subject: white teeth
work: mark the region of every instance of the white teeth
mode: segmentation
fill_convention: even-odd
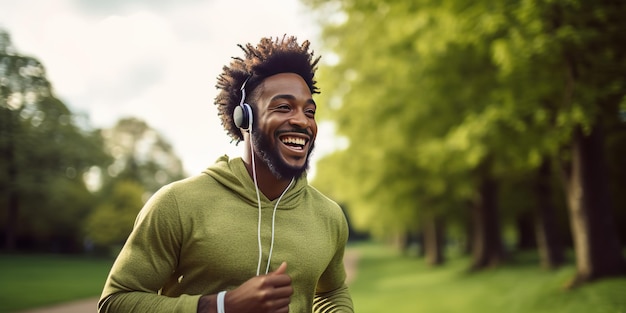
[[[304,146],[305,144],[305,139],[292,137],[287,137],[282,140],[283,143],[288,144],[292,144]]]

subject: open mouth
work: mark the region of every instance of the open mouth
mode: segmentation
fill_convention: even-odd
[[[286,146],[293,150],[298,151],[304,151],[306,145],[308,141],[308,139],[291,135],[286,135],[281,137],[280,136],[280,141]]]

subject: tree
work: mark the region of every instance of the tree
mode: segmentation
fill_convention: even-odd
[[[2,182],[3,198],[7,203],[5,207],[7,208],[5,223],[5,249],[10,250],[15,250],[19,208],[19,191],[15,184],[18,174],[17,156],[15,149],[17,144],[19,129],[18,116],[22,107],[24,95],[29,94],[29,101],[48,94],[49,84],[43,73],[43,66],[35,59],[14,54],[13,48],[9,34],[4,30],[0,29],[0,111],[2,115],[0,145],[3,161]]]
[[[496,55],[500,62],[504,78],[514,80],[520,96],[534,104],[530,106],[543,115],[544,124],[560,131],[545,137],[553,142],[551,151],[560,159],[576,253],[577,273],[570,285],[575,285],[603,277],[626,274],[626,266],[613,220],[613,213],[605,155],[606,147],[604,142],[608,125],[613,123],[618,118],[619,106],[624,100],[626,92],[624,79],[626,47],[620,41],[622,34],[621,29],[626,26],[620,17],[626,12],[626,5],[620,2],[608,1],[582,1],[552,2],[530,1],[516,5],[512,11],[512,18],[516,23],[508,29],[509,37],[498,42]],[[531,88],[539,91],[521,95]]]
[[[557,211],[554,199],[554,191],[555,189],[551,183],[553,180],[553,167],[548,159],[544,159],[536,173],[534,183],[532,184],[536,206],[535,218],[537,227],[535,229],[537,242],[541,259],[541,264],[543,268],[550,269],[557,268],[565,263],[564,244],[560,230]]]
[[[493,255],[476,254],[491,261],[477,260],[476,264],[492,263],[503,258],[499,232],[498,218],[491,218],[482,212],[494,214],[495,205],[485,211],[483,205],[494,204],[495,195],[488,189],[479,190],[480,181],[493,180],[494,170],[487,167],[481,171],[472,171],[486,156],[488,140],[482,145],[468,145],[468,139],[487,134],[481,114],[489,100],[484,97],[493,81],[493,69],[482,51],[464,43],[438,44],[430,30],[437,22],[430,16],[443,13],[414,3],[387,3],[380,1],[351,2],[347,1],[334,1],[348,17],[345,23],[329,26],[324,30],[325,42],[331,43],[330,49],[339,56],[340,62],[330,68],[321,68],[320,82],[334,87],[322,103],[343,103],[329,108],[336,117],[338,130],[350,140],[350,146],[344,151],[346,159],[362,161],[338,166],[350,181],[343,184],[359,186],[353,190],[340,190],[358,204],[349,206],[363,212],[379,212],[371,215],[371,223],[390,229],[410,223],[414,225],[438,225],[426,220],[449,215],[461,215],[467,201],[475,201],[476,221],[488,228],[474,227],[477,240],[496,239],[489,242],[485,241],[473,247],[488,247],[485,251]],[[464,73],[473,73],[476,84],[468,87]],[[434,42],[433,46],[419,44],[420,40]],[[487,235],[481,233],[487,229],[494,230]],[[443,22],[454,21],[449,15]],[[368,44],[368,49],[355,48]],[[382,214],[390,215],[388,219],[381,218]],[[376,38],[375,43],[370,44],[370,38]],[[390,211],[384,208],[392,204]],[[495,163],[485,162],[489,167]]]
[[[101,130],[105,143],[105,149],[114,159],[112,164],[107,167],[106,172],[114,182],[120,179],[129,179],[139,182],[147,191],[152,193],[165,184],[184,177],[182,162],[173,149],[170,143],[156,130],[150,127],[146,122],[134,117],[120,119],[114,127]]]
[[[77,251],[82,243],[79,224],[94,200],[87,191],[83,179],[83,174],[92,166],[107,162],[98,135],[86,129],[77,127],[77,119],[60,100],[55,97],[50,83],[46,78],[44,66],[35,58],[17,54],[6,31],[0,31],[0,154],[1,162],[0,183],[2,187],[0,198],[6,205],[0,220],[3,230],[4,248],[10,251],[17,248],[62,251]]]
[[[144,187],[135,181],[129,180],[120,180],[115,183],[112,189],[111,193],[107,195],[108,201],[102,203],[96,207],[86,220],[85,225],[85,232],[89,241],[98,246],[107,246],[122,245],[132,230],[133,224],[138,213],[144,202],[143,195],[145,191]]]
[[[495,3],[487,1],[416,1],[412,2],[356,1],[312,1],[308,4],[325,14],[323,36],[329,50],[338,57],[337,63],[321,69],[320,81],[331,87],[331,96],[325,96],[341,134],[349,138],[351,146],[343,152],[350,155],[336,159],[348,177],[342,185],[358,185],[356,189],[342,190],[353,201],[376,198],[388,200],[363,202],[361,207],[380,207],[390,199],[408,198],[397,191],[416,184],[396,174],[403,171],[421,174],[410,179],[421,180],[424,193],[413,193],[422,200],[413,201],[413,209],[420,211],[443,190],[457,203],[467,200],[472,201],[476,218],[472,228],[477,240],[473,243],[475,268],[497,263],[503,259],[500,240],[486,240],[500,236],[496,186],[512,174],[539,170],[545,162],[559,160],[565,169],[566,189],[577,255],[578,272],[575,283],[624,273],[624,262],[612,219],[607,175],[601,165],[595,172],[590,165],[603,164],[605,122],[617,119],[618,105],[624,102],[624,47],[620,39],[626,5],[613,1],[532,1]],[[402,155],[401,170],[389,171],[389,153]],[[397,222],[407,214],[398,214],[398,219],[376,219],[375,224]],[[403,180],[393,184],[404,188],[366,188],[389,186],[394,179]],[[347,164],[346,159],[363,161],[359,164]],[[365,171],[362,164],[376,164]],[[537,223],[544,230],[550,223]],[[442,182],[446,188],[432,189]],[[608,228],[600,235],[601,224]]]
[[[104,141],[104,148],[113,158],[112,162],[107,166],[103,176],[103,186],[96,192],[99,197],[99,205],[88,215],[84,228],[88,240],[96,246],[108,249],[115,247],[124,243],[130,232],[137,214],[147,199],[158,189],[168,183],[183,178],[182,163],[170,144],[160,135],[158,131],[150,127],[146,122],[136,118],[121,118],[112,128],[100,130]]]

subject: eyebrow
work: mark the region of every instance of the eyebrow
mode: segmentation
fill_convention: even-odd
[[[290,94],[280,94],[271,98],[270,102],[281,99],[292,100],[296,100],[296,97]],[[311,99],[306,100],[307,104],[312,104],[316,106],[318,106],[317,105],[314,100],[310,98]]]

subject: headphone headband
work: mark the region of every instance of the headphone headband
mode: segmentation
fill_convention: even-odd
[[[244,81],[240,89],[242,96],[240,101],[240,105],[241,107],[244,103],[246,96],[245,87],[248,81],[252,76],[253,75],[249,75]]]

